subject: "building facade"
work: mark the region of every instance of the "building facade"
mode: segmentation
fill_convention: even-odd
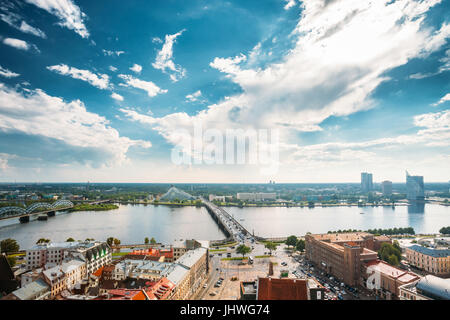
[[[367,289],[375,292],[378,297],[388,300],[394,300],[399,299],[400,293],[399,288],[406,284],[419,280],[419,276],[415,274],[392,266],[383,261],[375,260],[364,264],[361,276],[361,285]]]
[[[405,249],[406,258],[410,265],[415,267],[426,271],[434,275],[442,277],[450,277],[450,249],[445,249],[429,248],[418,245],[414,245],[406,248]]]
[[[406,181],[407,195],[407,199],[410,201],[423,201],[425,197],[424,190],[424,181],[423,176],[411,176],[406,170]]]
[[[399,296],[401,300],[450,300],[450,279],[443,279],[432,275],[428,275],[418,280],[404,285],[399,288]]]
[[[60,265],[64,260],[79,259],[85,262],[87,275],[89,275],[102,266],[112,262],[111,248],[104,242],[93,242],[87,241],[85,242],[74,242],[52,243],[37,244],[30,249],[26,251],[26,267],[30,270],[36,268],[40,268],[46,265]]]
[[[362,172],[361,175],[361,191],[365,193],[370,192],[373,190],[373,178],[372,173]]]
[[[262,201],[263,200],[276,200],[276,193],[237,193],[237,199],[242,200]]]
[[[321,270],[333,276],[351,286],[355,286],[359,284],[361,274],[361,270],[363,263],[377,260],[377,254],[376,250],[385,242],[391,243],[390,239],[386,237],[376,237],[370,233],[362,232],[355,233],[309,234],[305,235],[305,251],[306,259],[315,264]]]
[[[392,182],[387,180],[386,180],[381,183],[381,188],[383,196],[388,197],[392,195]]]

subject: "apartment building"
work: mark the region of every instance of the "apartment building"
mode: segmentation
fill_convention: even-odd
[[[64,290],[68,289],[72,289],[76,284],[80,282],[85,278],[86,274],[86,264],[79,260],[71,260],[61,263],[63,264],[47,269],[42,272],[45,282],[50,286],[51,298],[54,298]]]
[[[339,279],[350,286],[358,286],[361,275],[361,269],[363,264],[371,261],[375,261],[378,259],[376,250],[385,242],[391,243],[390,239],[384,236],[378,237],[366,232],[357,232],[353,233],[308,234],[305,237],[305,249],[306,259],[312,262],[321,270]]]
[[[190,296],[196,292],[199,288],[205,278],[206,278],[209,271],[207,249],[201,247],[187,252],[181,257],[177,260],[177,264],[182,266],[189,270],[188,280],[189,284],[189,289],[188,296]]]
[[[418,245],[413,245],[405,249],[406,258],[410,265],[415,267],[426,271],[434,275],[441,277],[450,277],[450,249],[429,248]]]
[[[26,267],[30,270],[36,268],[40,268],[46,266],[53,266],[60,265],[65,260],[78,259],[85,262],[87,275],[89,275],[102,266],[112,262],[111,248],[104,242],[93,242],[87,241],[85,242],[73,242],[51,243],[38,244],[26,251]]]
[[[208,266],[208,260],[207,249],[201,247],[196,249],[190,250],[183,255],[174,263],[156,261],[144,259],[139,260],[135,259],[125,259],[117,263],[113,268],[109,268],[110,274],[107,275],[109,279],[115,281],[124,281],[127,279],[146,280],[155,282],[165,278],[169,280],[175,286],[171,292],[167,297],[169,299],[187,299],[193,295],[199,288],[209,271]]]
[[[242,200],[262,201],[263,200],[275,200],[276,198],[276,193],[237,193],[237,199]]]
[[[400,287],[406,284],[411,283],[420,279],[419,276],[411,272],[394,267],[383,261],[378,260],[376,261],[371,261],[363,265],[363,270],[361,276],[361,285],[366,288],[373,291],[378,296],[383,299],[390,300],[399,299],[400,295]]]

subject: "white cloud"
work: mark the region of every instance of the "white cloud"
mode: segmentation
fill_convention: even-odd
[[[186,95],[186,99],[191,102],[193,102],[197,101],[202,94],[200,90],[197,91],[191,94]]]
[[[152,146],[148,141],[134,140],[120,136],[117,130],[109,126],[109,121],[100,115],[87,111],[85,105],[79,100],[67,102],[58,97],[51,96],[39,89],[21,92],[0,83],[0,130],[7,133],[19,132],[24,134],[53,139],[65,143],[68,148],[73,147],[99,151],[102,158],[97,160],[109,165],[126,161],[126,153],[131,146],[138,146],[146,148]]]
[[[42,38],[46,38],[46,34],[41,30],[37,28],[35,28],[29,25],[27,22],[23,21],[22,21],[20,26],[19,29],[20,30],[25,33],[33,34],[34,35]]]
[[[163,43],[163,40],[158,37],[153,37],[152,40],[153,43]]]
[[[79,79],[87,82],[96,87],[100,89],[109,89],[109,76],[105,74],[97,74],[93,73],[88,70],[83,70],[68,66],[64,64],[59,64],[61,65],[48,66],[47,69],[58,73],[62,75],[70,76],[75,79]]]
[[[126,53],[123,51],[113,51],[102,49],[102,53],[103,52],[105,56],[112,56],[116,55],[117,56],[121,56],[119,55]]]
[[[292,7],[296,5],[296,0],[283,0],[287,3],[286,4],[284,7],[285,10],[289,10]]]
[[[59,25],[67,28],[74,31],[78,34],[83,38],[89,38],[89,33],[84,23],[86,16],[74,2],[70,0],[25,0],[29,3],[33,4],[42,9],[56,16],[60,20]]]
[[[21,50],[25,50],[26,51],[30,49],[31,47],[27,42],[19,39],[11,38],[7,38],[3,39],[3,41],[4,45],[5,44]]]
[[[446,55],[438,61],[442,63],[439,67],[437,71],[433,72],[421,73],[422,72],[416,73],[415,73],[409,76],[410,79],[421,79],[437,75],[447,71],[450,71],[450,49],[446,50]]]
[[[118,94],[113,92],[111,95],[112,98],[118,101],[122,101],[125,99],[120,95]]]
[[[21,74],[15,73],[7,69],[2,67],[1,65],[0,68],[0,75],[4,77],[9,78],[17,77]]]
[[[142,70],[142,66],[138,65],[139,64],[134,64],[131,68],[130,66],[130,70],[134,71],[136,73],[140,73]]]
[[[109,70],[113,72],[116,72],[118,69],[117,68],[113,66],[109,66]]]
[[[161,50],[157,54],[155,62],[151,65],[156,69],[158,69],[165,73],[169,74],[171,80],[175,82],[179,80],[185,76],[186,71],[180,66],[175,64],[172,59],[173,57],[173,45],[176,41],[176,38],[182,34],[186,30],[184,29],[179,32],[175,34],[171,35],[165,35],[165,41]]]
[[[450,101],[450,93],[447,93],[446,95],[442,97],[439,101],[431,105],[435,106],[439,105],[447,101]]]
[[[248,68],[247,56],[243,54],[227,58],[216,57],[210,65],[222,72],[241,88],[242,92],[210,106],[194,115],[178,112],[158,118],[140,115],[135,112],[121,110],[131,119],[149,124],[173,145],[178,141],[172,133],[178,129],[184,129],[192,133],[194,121],[202,122],[203,128],[215,128],[219,130],[242,128],[268,128],[280,130],[280,140],[290,148],[300,148],[296,131],[319,131],[324,120],[332,116],[341,117],[371,108],[376,104],[371,95],[381,82],[388,80],[384,75],[387,71],[407,63],[410,59],[423,57],[443,46],[448,35],[448,28],[445,24],[436,30],[424,24],[425,13],[440,0],[421,1],[399,0],[394,2],[389,0],[376,1],[366,0],[331,1],[303,1],[300,20],[291,35],[297,39],[295,45],[284,57],[264,68]],[[380,139],[367,144],[385,146],[405,146],[410,142],[432,145],[440,142],[435,129],[427,128],[412,136]],[[372,155],[367,152],[358,154],[369,159]],[[302,152],[314,152],[313,148],[305,147]],[[446,128],[438,128],[442,133]]]
[[[153,97],[159,94],[165,93],[168,91],[158,87],[157,85],[150,81],[145,81],[132,77],[134,76],[121,74],[118,76],[125,81],[125,84],[119,84],[122,86],[129,86],[137,88],[146,91],[149,97]]]
[[[244,61],[246,61],[247,57],[243,54],[240,54],[240,55],[233,58],[220,58],[216,57],[213,62],[210,63],[210,66],[222,72],[226,73],[230,75],[239,73],[241,71],[238,65],[240,63]],[[257,49],[256,50],[251,52],[257,52],[258,49],[259,51],[258,44],[253,50]],[[260,48],[260,43],[259,46]]]
[[[450,110],[446,110],[440,112],[434,113],[430,113],[419,115],[414,117],[414,124],[419,127],[424,127],[432,129],[440,128],[441,129],[450,129]],[[450,100],[450,93],[445,96],[448,98],[447,101]]]
[[[25,33],[31,34],[42,38],[46,38],[46,34],[41,30],[37,28],[31,26],[19,15],[11,12],[7,12],[5,13],[0,13],[0,19],[14,28],[15,28]],[[6,10],[6,7],[1,9]]]

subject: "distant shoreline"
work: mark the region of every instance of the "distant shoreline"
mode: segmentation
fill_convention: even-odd
[[[368,204],[364,205],[352,204],[314,204],[314,206],[310,206],[307,204],[288,204],[284,203],[276,204],[244,204],[240,205],[235,203],[229,204],[224,204],[222,203],[218,205],[221,207],[271,207],[289,207],[305,208],[326,207],[358,207],[362,208],[369,207],[399,207],[412,206],[408,203],[382,204]],[[176,207],[194,206],[199,207],[204,206],[202,205],[200,206],[194,203],[185,203],[163,202],[150,202],[118,201],[113,201],[113,203],[126,204],[151,205],[157,206],[158,205],[162,205]],[[450,206],[450,204],[430,202],[426,202],[423,204],[433,204],[445,206]]]

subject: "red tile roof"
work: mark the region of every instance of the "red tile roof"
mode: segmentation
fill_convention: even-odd
[[[151,287],[146,290],[146,293],[149,294],[149,293],[156,297],[159,300],[163,300],[167,299],[171,292],[172,292],[176,285],[166,278],[161,278],[158,282]]]
[[[135,250],[130,253],[130,255],[145,255],[155,257],[159,257],[163,256],[167,258],[173,258],[174,254],[173,253],[173,248],[169,249],[155,249],[151,248],[149,249]]]
[[[258,278],[258,300],[308,300],[307,291],[307,280],[301,279],[280,279],[262,278]]]
[[[102,267],[97,270],[92,274],[97,277],[101,277],[104,267],[103,265]]]
[[[107,292],[113,296],[108,299],[111,300],[146,300],[146,298],[142,290],[140,289],[112,289]]]

